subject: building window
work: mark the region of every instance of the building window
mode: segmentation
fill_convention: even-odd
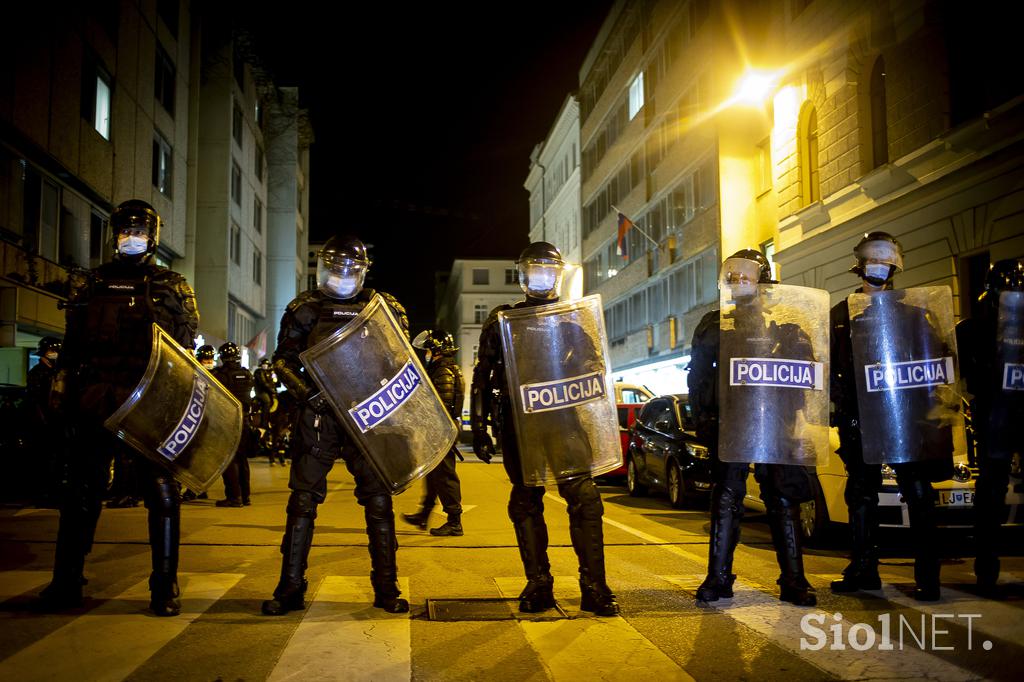
[[[243,133],[243,113],[236,100],[233,107],[232,130],[232,137],[240,149],[242,147]]]
[[[170,198],[172,194],[173,170],[173,156],[171,147],[164,137],[157,132],[154,136],[153,145],[152,172],[152,182],[155,188],[162,194]]]
[[[487,304],[474,304],[474,324],[482,324],[486,321],[489,311]]]
[[[628,117],[631,121],[643,107],[644,97],[644,89],[643,72],[641,71],[634,79],[629,88],[628,111]]]
[[[489,285],[489,270],[485,268],[473,268],[473,285]]]
[[[265,160],[263,150],[257,145],[255,149],[255,161],[254,165],[256,177],[259,182],[263,183]]]
[[[508,285],[518,284],[519,281],[518,276],[518,268],[505,268],[505,284]]]
[[[242,198],[242,174],[237,162],[232,162],[231,187],[231,198],[236,205],[241,206]]]
[[[254,249],[253,258],[253,280],[255,284],[262,285],[262,255],[259,249]]]
[[[110,236],[108,233],[108,221],[103,215],[91,210],[90,217],[89,246],[89,267],[96,267],[102,264],[105,255],[104,250],[104,246],[109,240]]]
[[[156,49],[156,57],[154,87],[155,97],[166,111],[174,117],[176,78],[175,67],[167,53],[158,45]]]
[[[771,154],[771,149],[770,138],[765,138],[758,146],[757,154],[758,168],[758,174],[757,195],[763,194],[771,189],[773,184]]]
[[[261,101],[259,99],[255,102],[254,115],[254,119],[257,127],[262,130],[264,123],[264,109]]]
[[[870,115],[872,150],[872,168],[876,168],[888,162],[887,118],[885,84],[885,69],[884,60],[880,55],[876,60],[871,73],[869,90],[870,94]]]
[[[178,30],[178,11],[179,5],[177,0],[158,0],[157,5],[157,9],[158,15],[167,27],[172,36],[177,36]]]
[[[232,222],[230,233],[230,256],[232,261],[237,265],[241,265],[241,229],[236,223]]]
[[[109,74],[91,59],[87,57],[83,67],[82,94],[82,117],[91,122],[95,130],[105,139],[110,140],[110,128],[112,93],[112,79]]]
[[[263,206],[261,201],[257,196],[254,200],[254,209],[253,222],[254,228],[257,234],[262,234],[263,220]]]
[[[813,105],[806,103],[801,112],[798,130],[798,142],[800,155],[801,199],[801,206],[807,206],[821,199],[819,160],[818,151],[818,131],[816,110]]]

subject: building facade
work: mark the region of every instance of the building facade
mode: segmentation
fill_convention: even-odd
[[[711,111],[731,42],[713,30],[710,3],[705,0],[617,3],[610,11],[580,70],[582,249],[585,293],[601,293],[609,337],[611,359],[616,378],[649,385],[656,392],[683,392],[690,337],[701,316],[717,302],[717,272],[722,252],[722,220],[718,178],[721,166],[718,132]],[[619,240],[619,212],[636,224]]]
[[[579,103],[574,95],[568,95],[546,139],[535,147],[531,155],[529,172],[524,186],[529,193],[530,215],[530,242],[545,241],[555,245],[570,266],[564,275],[560,297],[567,300],[579,298],[583,292],[583,273],[581,265],[579,144]]]
[[[71,13],[68,6],[43,3],[6,8],[0,44],[0,355],[3,359],[0,381],[23,383],[29,360],[27,353],[43,335],[63,336],[64,315],[57,305],[67,294],[68,269],[95,267],[113,255],[113,242],[107,221],[114,205],[135,197],[153,204],[164,220],[157,260],[191,277],[192,248],[189,232],[195,206],[187,171],[195,153],[192,86],[198,80],[197,47],[189,2],[87,4]]]
[[[516,303],[524,297],[518,283],[516,267],[512,260],[490,259],[455,259],[437,306],[437,328],[452,334],[459,349],[456,357],[468,385],[477,359],[479,337],[483,325],[491,311],[499,305]],[[464,416],[468,414],[469,394],[467,389],[463,411]]]
[[[1018,70],[997,68],[1013,62],[1011,29],[971,6],[927,0],[851,3],[835,0],[772,0],[758,3],[691,0],[684,2],[617,2],[610,12],[580,71],[581,196],[585,292],[602,293],[616,377],[649,385],[657,392],[686,391],[685,371],[694,325],[718,302],[717,275],[722,259],[740,248],[759,248],[771,258],[782,282],[828,289],[834,303],[854,289],[852,248],[866,231],[886,230],[904,245],[906,271],[896,279],[899,286],[950,285],[958,314],[965,315],[981,289],[989,261],[1024,255],[1024,218],[1018,208],[1021,200],[1024,82]],[[617,225],[619,211],[639,226],[626,233],[620,253]]]

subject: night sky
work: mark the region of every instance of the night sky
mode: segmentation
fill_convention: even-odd
[[[520,2],[500,10],[494,3],[418,3],[396,10],[397,3],[359,3],[334,5],[297,2],[266,4],[267,12],[252,11],[246,21],[280,85],[299,85],[302,105],[310,109],[315,138],[311,154],[311,232],[314,239],[348,231],[373,244],[370,286],[391,292],[407,307],[414,332],[433,323],[434,271],[448,270],[454,257],[514,258],[528,241],[528,195],[524,187],[532,147],[545,138],[567,94],[578,89],[578,72],[612,2]]]

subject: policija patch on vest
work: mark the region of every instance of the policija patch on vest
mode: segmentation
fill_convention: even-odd
[[[208,381],[196,375],[193,380],[193,387],[190,399],[182,417],[170,435],[157,449],[159,454],[172,462],[185,450],[196,434],[205,412],[210,385]]]
[[[393,414],[402,406],[422,383],[423,379],[412,361],[408,361],[397,374],[371,396],[348,411],[360,429],[364,433],[374,428]]]
[[[1004,363],[1003,390],[1024,391],[1024,364]]]
[[[594,372],[585,375],[545,382],[521,385],[520,390],[525,412],[532,413],[569,408],[602,398],[607,394],[603,372]]]
[[[884,364],[866,365],[864,368],[866,380],[866,392],[875,392],[919,388],[954,383],[953,357],[948,357]]]
[[[760,386],[819,390],[823,390],[823,363],[811,361],[773,358],[730,358],[730,386]]]

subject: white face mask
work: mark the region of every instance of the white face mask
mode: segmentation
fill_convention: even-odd
[[[726,286],[728,286],[733,299],[752,297],[758,293],[758,285],[754,282],[737,282]]]
[[[429,364],[431,362],[433,355],[431,351],[429,350],[425,350],[424,356],[425,358],[425,362]]]
[[[544,296],[551,295],[557,296],[560,282],[561,268],[550,265],[527,265],[521,275],[521,284],[524,292],[530,295]]]
[[[148,245],[148,238],[139,236],[126,235],[118,237],[118,252],[123,255],[138,255],[146,252]]]
[[[869,278],[882,281],[887,280],[890,272],[891,266],[886,263],[867,263],[864,267],[864,272],[865,278]]]
[[[56,361],[58,357],[58,353],[56,352],[51,351],[46,353],[45,356],[46,359],[52,361]]]
[[[358,292],[361,277],[355,276],[340,276],[333,274],[329,274],[324,283],[325,289],[332,295],[338,298],[345,299],[350,298]]]
[[[203,366],[203,367],[209,370],[214,368],[215,361],[211,360],[204,360],[200,362]]]

